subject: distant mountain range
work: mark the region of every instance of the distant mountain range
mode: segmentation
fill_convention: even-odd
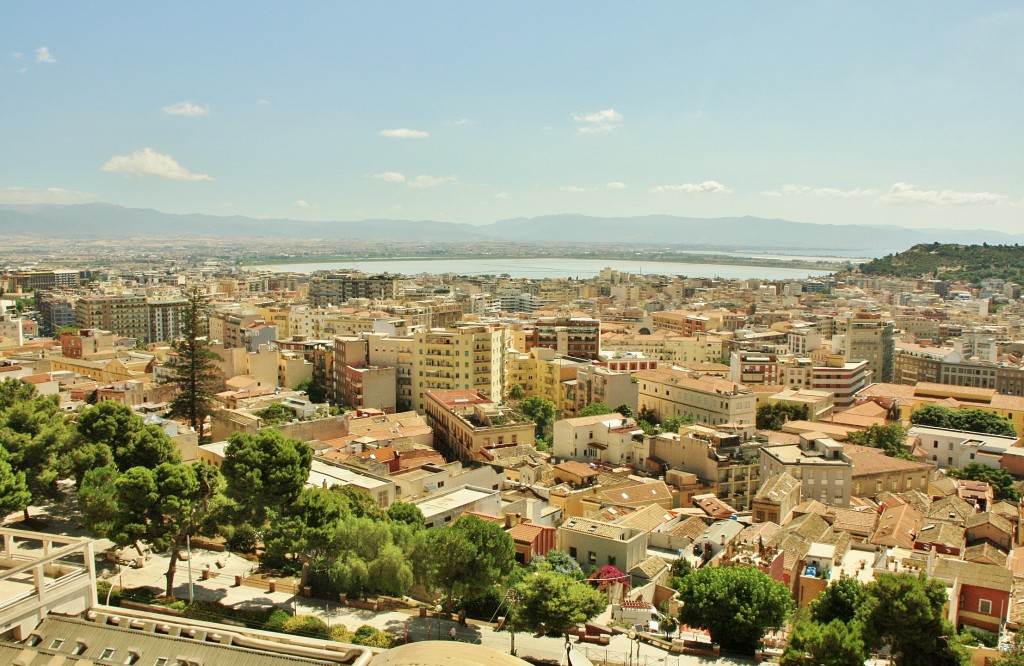
[[[278,238],[336,241],[345,240],[439,243],[509,242],[528,243],[638,243],[723,249],[820,253],[841,252],[875,256],[895,252],[922,242],[1012,244],[1024,242],[1024,235],[983,230],[913,229],[895,226],[859,225],[831,225],[752,217],[696,218],[661,215],[630,217],[593,217],[573,214],[507,219],[481,226],[438,221],[378,219],[351,221],[309,221],[192,214],[169,214],[153,210],[127,208],[109,204],[93,203],[72,205],[0,205],[0,237],[85,240],[119,238],[181,239]]]

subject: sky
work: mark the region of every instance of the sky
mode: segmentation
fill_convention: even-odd
[[[424,219],[480,224],[508,218],[573,213],[603,216],[666,214],[700,217],[746,215],[830,224],[891,224],[923,228],[979,228],[1024,233],[1024,5],[1018,2],[644,2],[260,2],[88,3],[68,1],[0,3],[0,203],[107,203],[168,212],[326,220],[379,218]]]

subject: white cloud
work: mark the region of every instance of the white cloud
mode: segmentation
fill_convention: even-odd
[[[893,184],[889,191],[878,198],[876,203],[893,204],[916,203],[939,206],[990,205],[1004,204],[1010,202],[1010,197],[1001,194],[988,192],[964,192],[952,190],[924,190],[918,189],[912,184],[900,182]]]
[[[449,126],[462,126],[470,124],[471,121],[467,118],[463,117],[458,119],[454,121],[448,122]]]
[[[845,190],[837,188],[824,187],[799,186],[791,184],[785,184],[780,188],[761,193],[766,196],[776,197],[799,196],[825,196],[845,198],[850,198],[879,195],[880,191],[874,188],[856,188]]]
[[[407,184],[411,187],[420,188],[432,188],[447,184],[456,184],[460,181],[457,176],[453,175],[436,177],[428,175],[418,175]]]
[[[15,52],[11,54],[11,55],[13,59],[18,60],[22,59],[24,56],[24,54],[20,52]]]
[[[270,101],[264,98],[259,98],[256,103],[259,105],[263,106],[271,104],[270,103]]]
[[[100,169],[105,172],[126,174],[130,176],[154,176],[174,180],[197,181],[209,181],[214,179],[210,176],[203,174],[194,174],[180,164],[171,156],[157,152],[148,147],[128,155],[120,155],[110,158]]]
[[[72,204],[89,202],[97,199],[97,195],[91,193],[68,190],[60,188],[35,189],[16,187],[0,188],[0,203],[9,204]]]
[[[686,183],[674,185],[661,185],[650,188],[647,192],[657,194],[671,192],[696,193],[705,193],[728,194],[733,192],[732,189],[716,181],[711,180],[700,183]]]
[[[162,107],[163,112],[170,115],[180,115],[192,117],[207,115],[209,112],[209,108],[189,101],[183,101],[168,106]]]
[[[299,199],[295,201],[293,205],[298,208],[307,209],[313,207],[309,203],[304,200]]]
[[[429,138],[429,132],[407,128],[398,128],[396,129],[386,129],[379,132],[378,135],[383,137],[394,138]]]
[[[560,191],[570,193],[582,193],[592,191],[592,189],[574,185],[560,187]]]
[[[502,200],[507,199],[508,199],[509,196],[507,192],[502,191],[495,194],[495,198],[502,199]]]
[[[403,183],[407,181],[405,175],[399,172],[390,171],[380,173],[369,176],[387,183]]]
[[[627,186],[624,183],[615,181],[617,182],[610,182],[605,185],[606,189],[611,190],[615,190],[626,189]]]
[[[571,116],[572,120],[582,124],[577,131],[584,134],[603,133],[611,132],[620,127],[623,117],[621,113],[612,108],[589,113],[576,113]]]
[[[46,46],[41,46],[35,50],[35,62],[40,63],[54,63],[58,62],[57,60]]]

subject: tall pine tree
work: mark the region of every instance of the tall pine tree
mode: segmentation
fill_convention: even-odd
[[[178,389],[171,403],[172,415],[184,417],[203,439],[204,434],[203,425],[212,408],[215,390],[214,386],[219,377],[216,361],[219,357],[210,347],[208,336],[208,311],[205,294],[199,287],[193,286],[184,291],[187,300],[182,317],[181,336],[171,344],[174,354],[168,359],[167,364],[175,374],[167,381]]]

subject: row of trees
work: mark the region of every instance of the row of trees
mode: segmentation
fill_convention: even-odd
[[[946,406],[933,404],[923,406],[913,411],[910,418],[911,423],[915,425],[945,428],[967,431],[971,432],[1016,437],[1016,430],[1013,424],[1009,419],[987,411],[976,409],[952,409]]]

